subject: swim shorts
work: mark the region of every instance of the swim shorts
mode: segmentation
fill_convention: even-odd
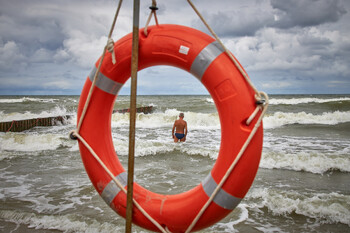
[[[180,141],[183,137],[184,139],[185,134],[177,133],[175,133],[176,138],[180,139]]]

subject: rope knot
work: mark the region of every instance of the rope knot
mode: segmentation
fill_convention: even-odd
[[[109,38],[107,44],[107,49],[112,55],[112,63],[115,64],[116,64],[116,60],[114,48],[114,42],[112,38]]]
[[[158,25],[158,21],[157,17],[156,10],[158,10],[157,4],[156,0],[152,0],[152,4],[149,8],[151,11],[145,26],[144,29],[144,33],[147,38],[148,34],[148,26],[152,17],[153,14],[155,19],[156,25]]]
[[[256,102],[255,101],[256,105],[264,105],[265,103],[265,101],[260,94],[261,93],[257,93],[255,96]]]
[[[70,130],[69,137],[71,140],[76,140],[79,138],[75,135],[78,133],[74,130],[72,130],[71,132]]]
[[[158,9],[156,0],[152,0],[152,5],[148,8],[151,9],[153,11],[159,10]]]

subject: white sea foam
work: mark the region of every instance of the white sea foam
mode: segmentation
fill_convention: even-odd
[[[298,124],[314,124],[335,125],[341,123],[350,122],[350,111],[343,111],[345,112],[338,111],[333,112],[325,112],[319,115],[311,114],[313,113],[300,112],[296,113],[286,112],[276,112],[272,115],[265,116],[263,120],[264,124],[264,128],[270,129],[271,128],[277,128],[285,125]]]
[[[294,105],[312,103],[320,103],[339,102],[343,102],[350,101],[350,97],[329,98],[318,98],[314,97],[298,98],[276,98],[273,96],[271,96],[269,100],[269,104],[272,105]],[[211,98],[206,98],[206,102],[210,103],[214,103],[214,100]]]
[[[333,112],[325,112],[321,114],[315,114],[303,112],[294,113],[290,112],[275,112],[274,114],[265,116],[263,120],[264,124],[264,128],[269,129],[281,127],[286,125],[297,124],[315,124],[334,125],[347,122],[350,122],[350,111],[337,111]],[[137,114],[136,126],[140,128],[152,128],[171,127],[180,112],[175,109],[170,109],[163,112],[158,112],[151,114],[142,114],[144,113]],[[185,112],[185,119],[190,127],[193,129],[220,129],[220,120],[217,113],[205,113]],[[115,113],[112,117],[112,127],[121,127],[129,124],[129,114]]]
[[[119,232],[124,229],[124,225],[118,225],[107,222],[101,223],[94,219],[78,219],[76,215],[67,214],[65,215],[39,215],[32,213],[21,212],[6,210],[0,210],[0,216],[3,220],[17,224],[21,224],[28,225],[28,228],[48,230],[57,230],[65,232],[87,232],[85,233],[94,232],[107,232],[105,233],[114,232]]]
[[[5,134],[0,134],[0,151],[35,151],[52,150],[56,150],[63,143],[61,135],[51,134],[35,134],[29,133],[31,134],[25,133],[7,133]]]
[[[47,111],[43,111],[39,113],[35,113],[28,111],[27,111],[23,113],[16,112],[12,113],[5,113],[2,111],[0,111],[0,121],[3,122],[11,121],[16,120],[32,119],[39,118],[51,117],[58,116],[72,115],[73,114],[69,112],[63,107],[56,106],[56,107]]]
[[[156,139],[152,140],[142,139],[137,139],[135,145],[135,156],[139,157],[160,154],[178,151],[179,153],[191,155],[200,155],[204,157],[209,157],[214,160],[217,158],[219,149],[220,141],[213,143],[209,143],[205,146],[196,144],[196,141],[192,142],[188,142],[180,144],[173,143],[173,139],[169,136],[169,131],[167,135],[161,135]],[[115,135],[118,138],[114,138],[114,145],[118,155],[127,155],[129,147],[128,140],[125,136]]]
[[[283,104],[288,105],[293,105],[311,103],[322,103],[335,102],[339,102],[350,101],[350,99],[349,97],[331,98],[325,98],[327,99],[311,97],[305,98],[290,98],[285,99],[281,98],[277,98],[271,97],[269,101],[269,104],[274,105],[279,105]]]
[[[32,102],[37,102],[48,103],[52,103],[56,101],[58,101],[58,99],[54,99],[50,98],[46,99],[30,97],[21,97],[23,98],[18,98],[4,99],[0,99],[0,103],[15,103]]]
[[[206,98],[206,102],[210,103],[214,103],[214,100],[211,98]]]
[[[234,226],[242,222],[246,221],[249,217],[248,209],[246,204],[241,204],[235,209],[236,213],[237,211],[241,211],[240,212],[239,218],[234,221],[226,223],[217,223],[217,225],[226,229],[227,229],[228,232],[240,232],[234,228]]]
[[[343,172],[350,172],[350,158],[349,154],[350,150],[350,143],[347,139],[321,138],[316,136],[312,137],[292,136],[281,136],[277,137],[267,131],[265,134],[264,147],[262,155],[262,159],[260,163],[260,167],[270,169],[283,169],[299,171],[305,171],[313,173],[321,174],[328,171],[337,170]]]
[[[260,168],[275,169],[284,169],[298,171],[305,171],[318,174],[322,174],[328,171],[337,170],[344,172],[350,172],[350,155],[326,155],[321,153],[306,151],[302,151],[295,153],[291,154],[287,153],[282,153],[270,152],[262,154],[262,159],[260,163]]]
[[[287,216],[294,213],[313,218],[325,223],[342,223],[350,226],[350,196],[333,192],[331,193],[305,193],[292,190],[283,190],[268,188],[254,188],[247,194],[246,198],[250,200],[249,207],[253,209],[260,209],[266,207],[274,214]]]
[[[180,112],[175,109],[169,109],[164,112],[156,112],[152,114],[145,114],[141,113],[137,114],[136,122],[136,126],[142,128],[151,128],[172,127],[173,124]],[[185,112],[185,119],[190,127],[193,129],[220,129],[220,121],[217,113],[205,113]],[[112,127],[119,127],[124,126],[129,124],[129,114],[114,113],[112,117]]]

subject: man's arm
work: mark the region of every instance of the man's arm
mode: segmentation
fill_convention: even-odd
[[[172,130],[172,138],[174,138],[175,126],[176,121],[175,120]]]

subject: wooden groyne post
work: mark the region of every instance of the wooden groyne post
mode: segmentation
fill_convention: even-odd
[[[152,113],[153,109],[153,106],[143,106],[145,107],[140,107],[136,108],[136,112],[138,113],[142,113],[147,114]],[[113,113],[129,113],[130,111],[129,107],[128,109],[121,109],[113,110]]]
[[[38,118],[19,120],[15,120],[7,122],[0,122],[0,132],[21,132],[32,128],[38,126],[52,126],[66,124],[66,121],[72,117],[74,117],[71,115],[67,115],[63,116],[56,116],[52,117]],[[150,114],[153,110],[153,106],[143,106],[145,107],[140,107],[136,108],[136,112],[139,113]],[[113,113],[129,113],[131,109],[116,109],[118,110],[113,110]]]
[[[8,122],[0,122],[0,132],[19,132],[30,129],[37,126],[52,126],[56,125],[65,124],[66,121],[72,117],[71,115],[64,115],[66,116],[47,117],[43,118],[39,118],[20,120],[15,120]]]

